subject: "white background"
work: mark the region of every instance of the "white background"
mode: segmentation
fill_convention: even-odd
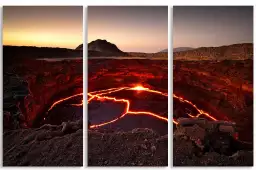
[[[231,0],[227,1],[221,0],[208,1],[204,0],[0,0],[1,9],[0,16],[0,24],[2,29],[2,6],[7,5],[48,5],[78,5],[84,6],[84,44],[87,44],[87,10],[87,6],[94,5],[98,5],[102,6],[106,5],[108,6],[115,5],[130,5],[134,6],[138,5],[143,6],[154,6],[165,5],[169,6],[168,21],[168,40],[169,44],[168,49],[169,54],[168,56],[169,62],[168,69],[169,67],[168,73],[169,77],[168,82],[168,91],[169,95],[168,100],[168,116],[170,121],[172,117],[172,67],[172,18],[172,10],[173,6],[178,5],[183,5],[187,6],[192,5],[245,5],[256,5],[256,1],[250,0]],[[87,99],[87,60],[84,60],[84,108],[84,167],[80,168],[87,168],[87,132],[86,134],[87,122],[86,120],[87,116]],[[168,148],[169,156],[169,164],[167,168],[173,168],[172,165],[172,123],[168,123],[170,124],[169,133],[169,144]],[[0,64],[1,86],[0,91],[1,95],[0,100],[0,122],[2,122],[2,101],[3,97],[2,90],[2,71],[3,63],[1,57]],[[2,167],[2,123],[0,123],[0,139],[0,164]],[[87,59],[87,47],[88,46],[84,45],[84,58]],[[237,169],[241,167],[229,167],[229,169]],[[2,43],[2,30],[0,34],[1,36],[1,45]],[[0,53],[2,58],[2,48],[0,48]],[[145,169],[152,169],[149,167],[142,167]],[[254,138],[255,136],[255,125],[254,127]],[[100,169],[100,167],[96,167],[98,168],[93,169]],[[207,167],[210,168],[217,168],[215,167]],[[255,161],[255,155],[254,157],[254,163]],[[28,168],[27,166],[22,168]],[[255,100],[254,101],[254,107],[255,105]],[[255,93],[253,97],[255,98]],[[191,168],[190,166],[186,168]],[[185,169],[184,167],[180,169]],[[52,167],[49,169],[53,169]],[[255,77],[255,70],[254,75]],[[254,87],[255,89],[255,82]],[[254,17],[255,13],[254,11]],[[255,59],[254,62],[255,65]],[[254,118],[255,121],[255,115]],[[254,151],[255,154],[255,148]],[[254,20],[255,21],[255,16]]]

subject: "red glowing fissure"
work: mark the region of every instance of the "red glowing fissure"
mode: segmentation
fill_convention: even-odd
[[[125,116],[129,114],[132,115],[147,115],[152,116],[163,121],[168,122],[168,118],[163,117],[156,114],[156,113],[145,111],[134,111],[130,110],[130,100],[125,99],[121,98],[111,97],[107,96],[108,94],[112,94],[119,91],[126,90],[141,91],[145,91],[168,97],[168,94],[160,91],[150,89],[139,85],[140,86],[130,87],[123,87],[113,88],[102,90],[90,92],[88,94],[88,101],[87,99],[88,105],[92,100],[109,101],[123,103],[126,105],[124,111],[118,118],[99,124],[90,125],[90,128],[95,128],[110,124],[117,121]],[[173,97],[177,99],[181,102],[186,103],[190,105],[197,110],[199,114],[195,116],[188,114],[191,117],[199,117],[200,115],[204,115],[211,119],[212,120],[216,121],[217,119],[212,116],[208,113],[198,108],[196,105],[189,101],[185,99],[174,94],[173,93]],[[78,96],[83,96],[83,93],[79,93],[65,98],[63,98],[53,103],[51,107],[50,107],[48,111],[52,110],[55,106],[63,102]],[[70,104],[73,106],[83,107],[83,100],[80,101],[82,102],[75,104]],[[178,123],[174,118],[173,121],[174,124],[178,124]]]

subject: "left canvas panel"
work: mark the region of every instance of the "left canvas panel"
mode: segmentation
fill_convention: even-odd
[[[83,6],[4,6],[3,9],[3,166],[83,166],[83,161],[83,61]]]

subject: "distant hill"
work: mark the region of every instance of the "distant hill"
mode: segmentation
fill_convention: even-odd
[[[195,48],[187,47],[177,47],[179,48],[175,48],[174,47],[173,52],[179,52],[184,51],[193,50]]]
[[[100,56],[128,56],[128,54],[120,50],[116,45],[109,42],[105,40],[98,39],[94,41],[93,41],[88,44],[88,55],[89,57]]]
[[[83,50],[83,44],[81,44],[74,50]]]
[[[174,60],[241,60],[252,59],[253,57],[253,44],[251,43],[244,43],[242,44],[235,44],[226,46],[214,47],[202,47],[190,50],[184,51],[174,52],[173,54]]]
[[[168,49],[164,49],[164,50],[157,52],[160,53],[164,52],[168,53]]]
[[[119,49],[116,44],[111,43],[106,40],[96,39],[98,40],[93,41],[88,44],[88,56],[91,57],[129,57],[133,58],[131,57],[152,58],[168,58],[168,53],[167,49],[164,50],[159,52],[153,53],[134,52],[124,52]]]

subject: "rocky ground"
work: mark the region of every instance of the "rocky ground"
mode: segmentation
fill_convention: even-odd
[[[106,132],[93,130],[89,130],[88,135],[88,165],[91,166],[168,166],[168,135],[162,136],[149,129],[135,129],[128,132]]]
[[[6,130],[3,136],[3,166],[82,166],[83,162],[83,127],[82,120],[75,122],[63,122],[62,125],[52,125],[46,124],[39,128],[35,129],[28,129]]]
[[[211,144],[212,148],[207,152],[203,152],[203,148],[207,146],[202,142],[206,139],[205,136],[205,129],[195,124],[194,126],[188,127],[179,127],[174,130],[173,143],[173,165],[176,166],[253,166],[253,151],[252,147],[236,150],[229,155],[223,154],[220,149],[225,141],[224,139],[221,139],[221,133],[217,134],[214,138],[211,139]],[[199,143],[198,141],[203,141]]]

